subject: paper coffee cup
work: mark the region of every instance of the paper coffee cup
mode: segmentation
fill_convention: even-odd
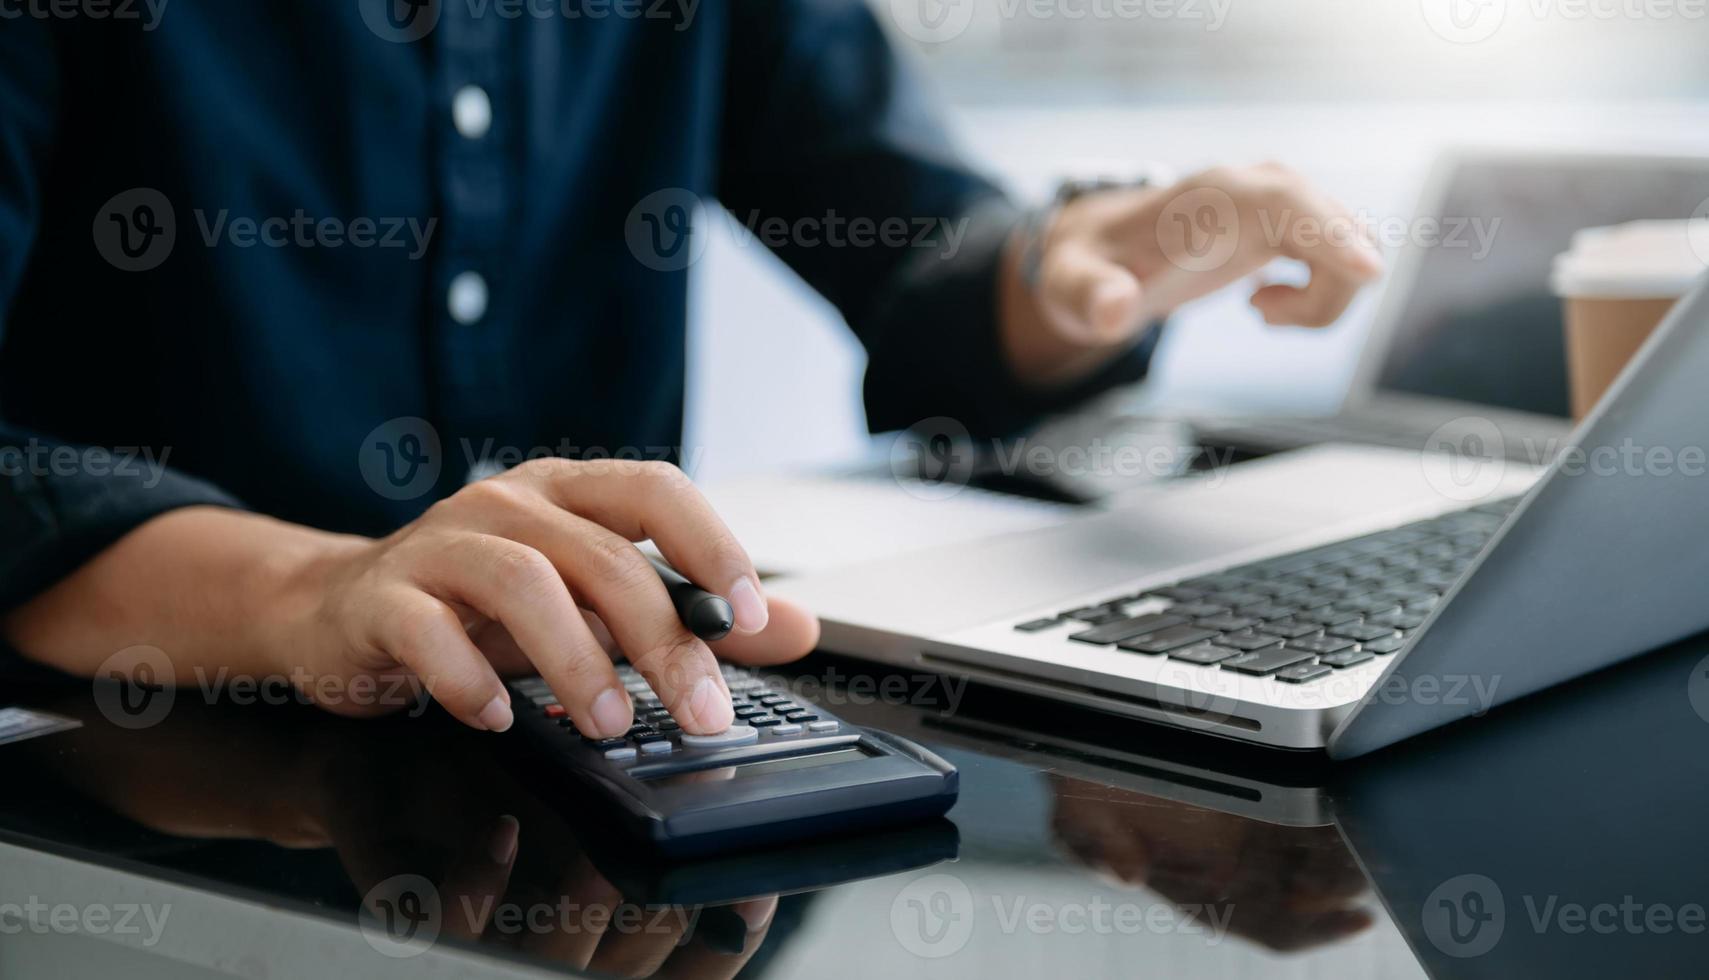
[[[1564,304],[1565,342],[1573,418],[1583,419],[1673,305],[1709,267],[1709,220],[1675,221],[1641,221],[1611,227],[1587,229],[1575,234],[1569,250],[1555,258],[1551,285]]]

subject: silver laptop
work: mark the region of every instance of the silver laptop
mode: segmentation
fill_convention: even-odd
[[[1547,285],[1551,259],[1567,248],[1573,231],[1643,219],[1686,219],[1709,198],[1709,158],[1479,151],[1459,151],[1439,158],[1427,180],[1415,215],[1434,224],[1416,223],[1415,243],[1399,253],[1344,404],[1336,415],[1320,418],[1194,419],[1190,422],[1205,442],[1266,451],[1330,442],[1363,442],[1417,450],[1444,422],[1471,414],[1492,418],[1509,436],[1505,449],[1523,459],[1529,448],[1557,442],[1569,429],[1560,310]]]
[[[1709,609],[1696,593],[1709,575],[1709,481],[1703,470],[1709,427],[1700,392],[1709,371],[1709,287],[1700,284],[1670,315],[1544,472],[1510,461],[1338,444],[1295,451],[1148,488],[1123,498],[1122,507],[1056,527],[940,548],[772,583],[771,591],[799,599],[821,614],[827,650],[968,678],[1099,709],[1262,744],[1353,757],[1708,628]]]

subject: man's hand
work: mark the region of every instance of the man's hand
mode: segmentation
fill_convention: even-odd
[[[75,673],[91,674],[114,652],[145,646],[163,651],[178,685],[202,684],[211,676],[284,677],[329,710],[358,716],[396,710],[407,702],[356,697],[354,691],[396,690],[395,680],[422,685],[454,716],[477,729],[506,730],[514,716],[500,676],[539,673],[583,733],[619,736],[633,723],[632,702],[613,669],[612,651],[633,662],[687,732],[714,733],[732,724],[732,705],[714,654],[749,664],[777,663],[807,654],[818,639],[818,623],[806,610],[781,600],[766,601],[746,552],[683,473],[667,463],[542,459],[468,486],[395,533],[379,540],[326,533],[249,514],[204,507],[174,511],[144,524],[4,621],[7,638],[27,655]],[[689,578],[731,601],[737,631],[710,646],[683,627],[657,573],[633,542],[649,539]]]
[[[1064,205],[1044,227],[1036,286],[1022,280],[1018,242],[1012,243],[1004,274],[1000,307],[1005,352],[1018,377],[1035,384],[1062,384],[1097,367],[1131,343],[1138,333],[1182,304],[1233,283],[1280,257],[1298,260],[1308,266],[1311,281],[1303,287],[1275,284],[1259,287],[1250,300],[1269,324],[1330,325],[1345,309],[1359,287],[1382,274],[1382,260],[1345,209],[1278,164],[1212,169],[1168,187],[1127,189],[1087,194]]]
[[[497,730],[509,727],[511,712],[498,673],[540,673],[583,732],[618,737],[632,724],[633,709],[598,633],[605,633],[645,677],[687,732],[721,732],[733,722],[731,702],[712,649],[683,626],[656,571],[632,542],[650,538],[675,568],[732,603],[737,636],[717,644],[721,651],[751,663],[791,659],[807,652],[817,638],[815,621],[801,610],[786,606],[775,628],[768,629],[768,606],[747,553],[682,471],[664,462],[536,460],[472,485],[432,507],[423,517],[385,539],[345,550],[309,573],[301,586],[320,600],[308,620],[304,646],[325,673],[410,671],[424,680],[438,702],[467,724]]]

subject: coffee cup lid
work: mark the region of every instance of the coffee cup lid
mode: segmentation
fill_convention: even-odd
[[[1569,250],[1554,259],[1551,281],[1554,292],[1560,297],[1631,299],[1654,298],[1676,298],[1685,294],[1709,266],[1709,218],[1677,221],[1638,221],[1616,226],[1585,229],[1575,233]]]

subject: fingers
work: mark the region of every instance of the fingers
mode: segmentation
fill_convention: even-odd
[[[627,917],[624,928],[607,928],[587,967],[589,972],[616,977],[652,977],[672,954],[689,926],[690,919],[689,910],[681,908],[653,908],[632,904],[623,904],[614,908],[614,915]]]
[[[1277,164],[1210,169],[1170,187],[1101,200],[1075,201],[1069,225],[1045,260],[1046,284],[1054,263],[1066,303],[1090,324],[1102,310],[1116,310],[1129,298],[1141,308],[1140,323],[1245,277],[1277,258],[1291,258],[1307,265],[1311,281],[1303,288],[1275,286],[1260,290],[1252,302],[1269,322],[1317,326],[1329,324],[1344,311],[1359,287],[1381,276],[1383,263],[1356,216],[1293,172]],[[1133,271],[1144,288],[1137,296],[1119,292],[1107,267]],[[1095,289],[1107,290],[1102,305],[1092,299]]]
[[[1108,344],[1129,335],[1141,326],[1141,284],[1132,272],[1102,255],[1087,243],[1070,240],[1049,251],[1041,269],[1041,298],[1057,322],[1076,339],[1088,344]]]
[[[555,892],[562,896],[566,908],[582,910],[573,928],[548,930],[525,937],[522,945],[535,955],[553,962],[563,963],[580,972],[587,968],[612,922],[612,911],[622,905],[622,895],[597,870],[585,855],[577,855],[569,865]]]
[[[730,980],[738,975],[763,944],[778,906],[778,897],[770,897],[743,901],[730,906],[704,908],[696,925],[696,941],[680,946],[658,971],[657,977],[687,980]]]
[[[608,738],[620,735],[631,725],[634,711],[610,660],[589,629],[555,565],[538,550],[506,538],[471,532],[452,532],[418,561],[417,580],[427,592],[464,603],[500,623],[528,658],[582,731]]]
[[[470,847],[449,868],[439,887],[445,936],[466,940],[478,939],[486,929],[492,911],[506,892],[517,851],[520,826],[515,817],[502,814],[480,840],[472,841]]]
[[[736,630],[749,635],[764,629],[768,616],[767,604],[752,562],[731,531],[680,469],[667,463],[620,461],[562,466],[561,461],[547,460],[515,468],[515,478],[531,483],[558,507],[586,518],[631,541],[651,539],[669,563],[698,585],[729,600],[734,612]]]
[[[366,641],[414,671],[437,701],[451,714],[465,724],[481,730],[504,731],[511,726],[513,718],[509,695],[492,667],[470,639],[456,613],[446,603],[423,592],[400,588],[393,594],[377,600],[372,634]]]
[[[643,675],[683,728],[698,735],[723,731],[734,720],[729,694],[711,650],[682,624],[656,570],[632,542],[600,524],[541,502],[537,505],[521,503],[486,519],[493,532],[508,539],[533,543],[575,595],[594,609],[628,659]]]
[[[1335,322],[1351,302],[1358,290],[1358,284],[1350,280],[1315,271],[1304,288],[1274,283],[1253,292],[1250,303],[1270,325],[1289,325],[1309,327],[1324,327]]]

